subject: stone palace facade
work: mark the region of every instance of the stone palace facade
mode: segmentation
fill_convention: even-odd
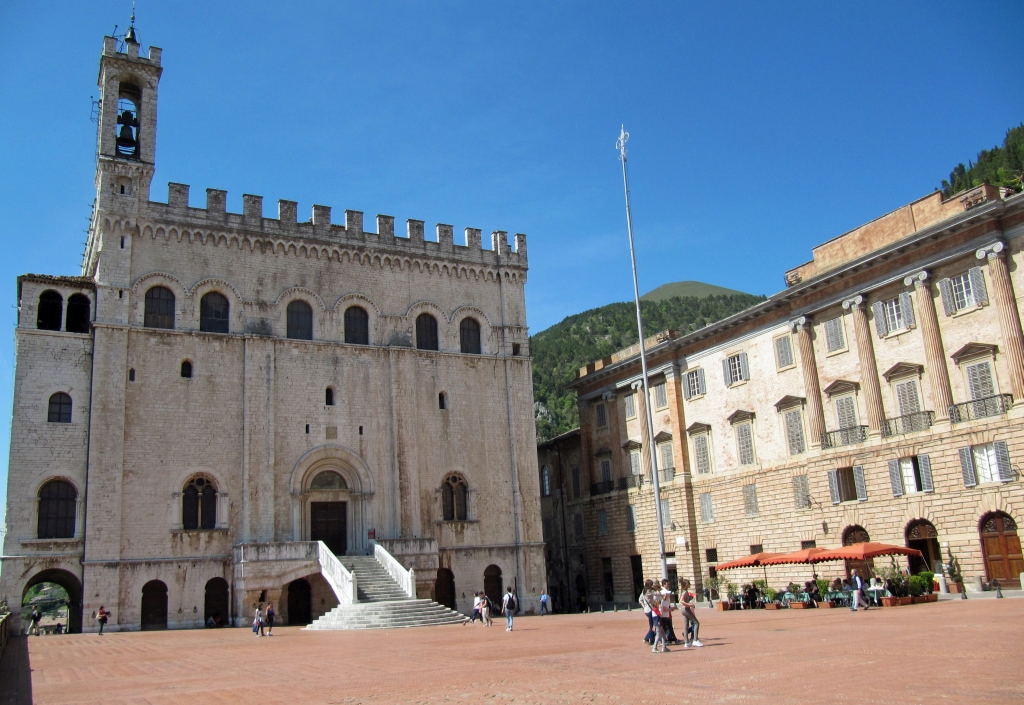
[[[192,207],[188,185],[171,183],[166,204],[149,200],[155,164],[161,49],[142,52],[132,29],[124,42],[106,36],[99,67],[100,105],[95,183],[96,197],[81,276],[24,275],[18,278],[17,353],[5,540],[0,590],[17,613],[26,589],[45,580],[62,584],[71,595],[71,630],[96,629],[89,616],[103,604],[113,615],[108,629],[198,627],[213,613],[245,622],[255,601],[273,599],[284,622],[302,623],[338,604],[304,542],[322,541],[336,556],[367,553],[375,541],[416,572],[415,593],[468,612],[474,591],[514,586],[526,606],[545,588],[531,375],[524,293],[527,271],[526,236],[493,232],[490,249],[482,249],[481,230],[466,228],[464,244],[454,244],[452,225],[437,225],[436,239],[425,237],[422,221],[408,220],[406,236],[396,235],[392,216],[377,215],[376,232],[365,231],[362,212],[345,211],[343,225],[332,222],[331,208],[314,204],[310,221],[300,222],[295,201],[278,201],[278,218],[264,218],[261,196],[245,195],[243,213],[227,213],[225,191],[207,189],[205,207]],[[300,608],[288,585],[299,578],[307,583]]]
[[[710,326],[685,334],[668,330],[648,340],[651,399],[640,393],[639,345],[581,368],[572,384],[578,395],[580,430],[539,445],[543,514],[551,590],[563,589],[565,604],[632,601],[644,578],[661,576],[648,444],[656,444],[669,573],[703,582],[719,563],[762,551],[785,552],[871,540],[920,548],[926,558],[907,566],[916,572],[957,561],[969,586],[979,579],[1014,586],[1024,570],[1018,528],[1024,520],[1024,491],[1019,470],[1024,459],[1024,349],[1019,300],[1024,290],[1024,195],[985,185],[946,199],[936,192],[814,248],[813,260],[786,273],[787,288],[763,303]],[[801,574],[789,566],[768,570],[774,588]],[[736,583],[763,577],[761,568],[722,574]],[[823,573],[839,573],[844,566],[822,564]],[[652,415],[655,437],[648,438],[646,415]]]

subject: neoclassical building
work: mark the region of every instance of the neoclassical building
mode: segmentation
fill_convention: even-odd
[[[5,546],[0,575],[0,595],[18,607],[26,588],[43,581],[59,582],[72,596],[71,630],[96,628],[88,617],[102,604],[113,613],[110,629],[199,627],[214,610],[237,621],[255,600],[275,599],[284,620],[302,623],[338,604],[338,575],[324,575],[316,541],[337,557],[386,548],[407,568],[415,568],[415,593],[465,611],[475,590],[513,585],[527,606],[545,588],[524,289],[527,271],[526,236],[495,232],[484,250],[480,230],[466,228],[464,244],[455,244],[451,225],[438,224],[435,238],[425,238],[423,221],[409,220],[405,236],[395,234],[394,217],[378,215],[375,232],[365,231],[362,212],[344,211],[344,224],[333,223],[330,206],[313,205],[311,219],[300,221],[295,201],[279,200],[276,219],[265,217],[261,196],[245,195],[243,213],[227,212],[225,191],[208,189],[198,208],[186,184],[169,184],[167,203],[149,200],[156,153],[160,48],[143,52],[132,29],[123,42],[106,36],[100,61],[95,204],[80,276],[25,275],[18,278],[17,352]],[[288,589],[296,580],[306,582],[303,608]]]
[[[550,585],[564,585],[568,605],[585,593],[590,603],[631,601],[644,578],[661,576],[649,444],[656,445],[669,572],[701,581],[716,572],[716,564],[761,551],[790,552],[815,546],[834,547],[868,539],[919,548],[925,556],[906,565],[914,571],[945,567],[955,557],[969,585],[998,579],[1003,586],[1017,585],[1024,570],[1018,528],[1024,521],[1024,496],[1019,469],[1024,461],[1024,348],[1019,301],[1024,289],[1024,195],[984,185],[948,199],[936,192],[814,248],[812,260],[785,273],[786,289],[750,309],[694,332],[664,331],[647,341],[651,374],[651,399],[640,393],[639,347],[634,346],[580,369],[574,382],[581,421],[580,431],[541,445],[539,466]],[[795,574],[791,566],[769,570],[769,579],[785,584]],[[734,583],[762,577],[761,569],[728,572]],[[655,437],[648,438],[646,416],[652,416]],[[841,572],[844,566],[823,564],[818,570]]]

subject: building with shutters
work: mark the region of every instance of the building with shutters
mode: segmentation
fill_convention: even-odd
[[[710,326],[690,332],[665,331],[648,339],[651,399],[642,396],[637,345],[581,368],[574,382],[581,421],[577,448],[580,482],[560,475],[567,525],[579,527],[583,540],[565,550],[586,560],[581,574],[591,604],[632,600],[644,577],[660,576],[649,447],[655,444],[670,572],[702,582],[719,563],[761,551],[789,552],[814,546],[831,547],[869,539],[919,548],[926,557],[907,566],[916,571],[957,560],[969,582],[976,576],[1015,586],[1023,569],[1018,528],[1024,521],[1024,343],[1018,299],[1024,288],[1024,195],[985,185],[945,199],[938,191],[814,248],[812,260],[785,273],[786,288],[763,303]],[[728,573],[735,583],[763,577],[759,569]],[[781,585],[796,575],[790,567],[770,570]],[[549,551],[558,555],[564,534],[549,535]],[[540,464],[555,468],[549,447],[542,444]],[[824,564],[819,571],[841,573],[843,566]],[[652,416],[655,437],[648,439],[646,415]]]
[[[467,228],[465,244],[454,243],[452,226],[438,224],[436,238],[425,237],[422,221],[408,220],[406,236],[396,235],[393,216],[377,215],[375,233],[364,229],[363,213],[345,210],[344,224],[333,224],[330,206],[313,205],[310,220],[298,221],[296,202],[280,200],[276,218],[265,217],[262,196],[243,195],[241,213],[228,212],[225,191],[208,189],[198,208],[186,184],[169,183],[167,202],[150,199],[156,156],[158,89],[163,71],[160,48],[143,51],[132,29],[123,41],[106,36],[100,59],[96,197],[80,276],[25,275],[18,278],[17,358],[0,594],[16,611],[27,588],[46,580],[64,585],[72,601],[71,631],[97,628],[87,617],[103,604],[113,614],[108,629],[201,627],[213,611],[242,623],[258,600],[273,600],[284,623],[305,623],[339,603],[323,566],[339,570],[337,558],[384,546],[416,579],[402,589],[468,612],[475,591],[513,586],[528,610],[545,587],[531,375],[524,293],[527,269],[526,236],[493,232],[490,250],[482,247],[480,230]]]

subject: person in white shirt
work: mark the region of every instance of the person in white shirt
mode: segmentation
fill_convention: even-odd
[[[474,596],[473,606],[470,623],[474,623],[478,618],[483,622],[480,609],[482,598],[481,600],[481,595],[478,591]]]
[[[550,611],[548,604],[549,597],[546,592],[546,590],[543,590],[539,598],[540,602],[540,615],[542,616]]]

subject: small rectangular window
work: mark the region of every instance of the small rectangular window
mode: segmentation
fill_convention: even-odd
[[[977,475],[977,482],[981,483],[996,482],[1000,481],[1002,478],[999,467],[999,459],[996,450],[996,444],[992,443],[972,446],[972,451],[975,470]]]
[[[759,512],[757,497],[756,485],[752,484],[743,486],[744,507],[745,513],[749,516],[757,515]]]
[[[684,393],[686,399],[702,396],[706,393],[705,386],[704,373],[702,368],[687,372]]]
[[[906,327],[904,321],[905,313],[902,306],[900,296],[883,302],[883,308],[886,325],[889,331],[897,331]]]
[[[795,475],[793,479],[794,502],[796,507],[802,509],[807,508],[811,506],[809,490],[809,484],[807,475]]]
[[[633,393],[629,393],[624,396],[624,409],[626,418],[633,418],[637,416],[636,412],[635,397]]]
[[[662,525],[664,527],[670,527],[672,523],[671,518],[671,514],[669,505],[669,501],[666,497],[660,500],[660,506]]]
[[[661,466],[661,469],[674,468],[673,449],[672,442],[666,442],[659,446]]]
[[[806,540],[801,542],[801,550],[805,550],[817,547],[815,540]]]
[[[607,426],[607,412],[605,404],[601,404],[597,405],[596,410],[596,420],[598,428],[602,428]]]
[[[834,400],[837,421],[839,429],[845,429],[852,428],[857,426],[857,418],[855,400],[851,394],[847,396],[839,397]]]
[[[627,506],[627,531],[631,532],[635,532],[636,528],[636,506],[631,504]]]
[[[603,482],[607,482],[611,481],[611,464],[610,459],[603,459],[600,461],[601,481]]]
[[[992,372],[991,365],[989,361],[966,366],[966,374],[968,385],[968,390],[972,400],[977,400],[995,396],[995,387]]]
[[[603,509],[597,510],[598,532],[599,536],[604,536],[608,534],[607,512]]]
[[[858,500],[853,467],[844,467],[830,472],[830,482],[835,485],[833,499],[839,498],[837,503]]]
[[[795,455],[803,453],[805,449],[805,444],[801,411],[798,409],[785,413],[785,419],[788,447],[790,455]]]
[[[915,379],[895,384],[896,395],[901,416],[905,416],[920,412],[919,396]]]
[[[755,463],[752,435],[752,425],[749,421],[735,426],[739,464],[742,465],[750,465]]]
[[[750,554],[753,555],[759,554],[764,552],[763,544],[755,544],[749,546]]]
[[[976,305],[975,300],[975,296],[969,273],[965,273],[951,278],[952,289],[956,310],[962,310]]]
[[[694,436],[694,450],[695,462],[698,474],[706,474],[711,472],[709,445],[709,435],[705,433]]]
[[[719,560],[718,555],[717,548],[709,548],[705,550],[706,558],[706,562],[711,563],[717,563]]]
[[[724,361],[724,372],[726,385],[730,386],[740,381],[749,380],[749,373],[746,353],[740,353],[731,356]]]
[[[663,382],[654,386],[655,408],[658,409],[664,408],[668,405],[667,398],[666,384]]]
[[[827,351],[832,352],[846,348],[844,333],[842,316],[833,319],[826,321],[824,325]]]
[[[791,338],[789,334],[775,339],[775,346],[777,366],[779,370],[791,367],[794,363],[792,348]]]
[[[637,476],[642,474],[641,457],[639,449],[634,449],[629,451],[629,458],[631,475]]]
[[[703,522],[712,522],[714,518],[711,492],[700,494],[700,502],[701,518]]]

